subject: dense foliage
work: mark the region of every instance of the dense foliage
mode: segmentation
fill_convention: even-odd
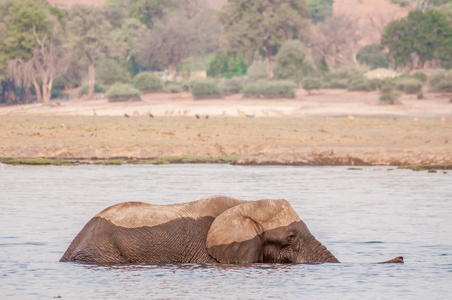
[[[377,44],[370,44],[363,47],[358,51],[356,56],[357,60],[360,64],[369,66],[372,69],[383,68],[387,68],[389,65],[388,60],[388,56],[381,47]]]
[[[117,83],[110,87],[106,93],[107,98],[111,102],[116,102],[134,100],[141,100],[139,91],[128,84],[125,84]]]
[[[220,88],[217,86],[215,82],[207,80],[203,81],[200,81],[194,84],[192,88],[191,92],[195,100],[202,99],[219,98],[222,96]]]
[[[275,74],[276,78],[281,79],[289,79],[299,83],[305,78],[313,75],[315,71],[314,62],[311,56],[309,50],[301,41],[297,40],[289,40],[283,44],[281,48],[275,58],[276,62]]]
[[[246,97],[269,98],[267,99],[276,98],[295,98],[295,84],[293,81],[285,80],[260,80],[255,82],[250,82],[244,85],[242,91],[243,95]]]
[[[267,64],[267,74],[268,78],[273,78],[273,73],[272,60],[274,56],[283,43],[289,39],[300,38],[307,35],[306,29],[309,24],[309,14],[307,6],[303,0],[250,1],[246,0],[229,0],[219,14],[219,19],[223,27],[223,38],[225,42],[225,47],[228,51],[242,53],[246,56],[252,56],[255,52],[259,52],[266,60]]]
[[[163,86],[161,81],[159,77],[154,74],[150,72],[142,72],[134,77],[133,82],[134,87],[139,90],[143,92],[156,92],[162,90]]]
[[[419,67],[423,69],[425,62],[435,59],[444,60],[451,59],[452,47],[452,26],[449,24],[445,15],[439,11],[431,9],[425,12],[417,11],[410,12],[407,18],[391,22],[386,28],[381,41],[381,45],[388,48],[390,57],[393,59],[396,65],[403,65],[410,63],[412,68],[416,67],[413,58],[416,57],[419,61]]]
[[[49,102],[51,96],[68,95],[67,89],[83,87],[81,92],[88,100],[102,89],[108,90],[117,83],[132,84],[141,92],[166,92],[199,91],[199,97],[213,97],[238,93],[260,97],[294,97],[293,88],[302,86],[309,91],[321,88],[336,88],[365,91],[379,89],[381,84],[364,76],[368,69],[389,68],[408,73],[425,68],[452,68],[452,0],[391,0],[412,10],[408,16],[394,21],[385,26],[390,18],[372,17],[371,24],[383,33],[380,43],[373,39],[371,44],[362,47],[362,41],[367,39],[366,28],[358,19],[333,13],[333,0],[262,0],[258,1],[230,0],[219,10],[212,10],[204,0],[106,0],[105,5],[97,6],[72,5],[63,9],[52,6],[45,0],[0,0],[0,104],[12,104],[36,101]],[[395,80],[392,86],[394,93],[420,93],[425,90],[450,92],[452,88],[449,72],[429,72],[429,78],[421,72]],[[198,85],[189,77],[195,73],[217,78],[216,83],[206,81]],[[184,80],[185,84],[175,83],[176,78]],[[171,81],[164,84],[159,78]],[[160,72],[158,77],[151,73]]]
[[[207,71],[207,75],[213,77],[223,77],[230,78],[234,76],[240,76],[245,75],[247,71],[247,67],[244,61],[241,57],[237,55],[225,54],[216,54],[210,62]]]

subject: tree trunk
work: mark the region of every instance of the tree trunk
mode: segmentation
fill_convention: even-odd
[[[48,76],[46,71],[44,71],[41,73],[42,87],[42,99],[43,103],[49,103],[50,101],[50,91],[48,85]]]
[[[175,66],[172,64],[171,63],[168,67],[170,74],[170,81],[175,82],[176,80],[176,66]]]
[[[273,73],[273,52],[271,47],[267,46],[266,49],[266,57],[267,73],[267,77],[268,79],[272,79],[274,74]]]
[[[41,88],[37,80],[35,79],[33,79],[33,84],[35,88],[35,92],[37,97],[37,102],[39,103],[43,102]]]
[[[88,74],[89,80],[88,84],[89,88],[88,95],[88,99],[93,99],[94,97],[95,78],[95,69],[94,62],[90,61],[89,64]]]
[[[13,80],[10,80],[6,81],[6,91],[5,96],[6,104],[10,105],[13,104],[17,103],[17,100],[15,90],[15,84]]]

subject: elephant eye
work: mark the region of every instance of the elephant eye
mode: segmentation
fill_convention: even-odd
[[[295,235],[291,235],[287,237],[287,242],[289,243],[293,243],[293,242],[295,239]]]

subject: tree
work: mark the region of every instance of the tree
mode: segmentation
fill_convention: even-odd
[[[32,83],[34,87],[38,102],[50,103],[53,80],[58,76],[65,72],[68,64],[68,60],[62,56],[62,52],[61,47],[55,45],[54,41],[44,41],[39,38],[34,30],[37,42],[39,43],[39,47],[33,52],[33,57],[29,59],[17,58],[13,60],[9,63],[9,77],[19,82],[22,87],[29,88],[30,83]]]
[[[239,55],[223,54],[216,54],[210,62],[207,71],[207,76],[218,77],[223,77],[230,78],[234,76],[238,76],[245,75],[247,70],[246,64],[243,60]]]
[[[267,70],[267,78],[273,78],[273,57],[284,42],[290,39],[303,37],[309,24],[309,16],[307,6],[303,0],[264,0],[258,1],[236,0],[229,0],[219,13],[219,19],[223,26],[223,32],[222,36],[224,49],[229,52],[236,52],[251,56],[257,51],[266,58]]]
[[[314,28],[311,40],[311,45],[313,52],[318,56],[317,60],[324,60],[330,70],[334,70],[339,65],[347,65],[352,61],[356,63],[356,54],[359,48],[359,43],[362,38],[362,32],[358,30],[357,20],[353,18],[342,15],[338,15],[329,18],[323,23],[317,24]]]
[[[284,79],[290,79],[297,83],[301,83],[304,78],[313,74],[315,69],[314,68],[314,63],[308,49],[301,41],[297,40],[289,40],[283,44],[275,58],[276,62],[275,74],[277,78]]]
[[[57,62],[60,56],[58,45],[61,32],[61,23],[65,23],[65,16],[63,12],[51,6],[45,1],[39,1],[22,0],[18,1],[4,1],[1,5],[0,25],[2,37],[0,44],[0,77],[2,77],[3,93],[5,92],[5,88],[12,90],[9,94],[9,98],[8,102],[13,103],[15,100],[14,89],[15,83],[26,90],[27,94],[31,83],[34,84],[36,93],[39,101],[49,101],[53,78],[57,75],[59,63]],[[41,91],[41,84],[43,88]]]
[[[414,10],[418,10],[424,12],[425,12],[430,8],[440,6],[451,2],[451,0],[391,0],[392,3],[400,5],[402,7],[407,7]]]
[[[98,59],[107,53],[108,47],[111,43],[111,41],[108,37],[111,26],[99,8],[89,6],[75,5],[69,10],[69,20],[66,26],[66,30],[68,34],[67,48],[72,50],[78,57],[85,59],[88,65],[88,87],[89,85],[88,99],[92,99],[94,96],[95,74],[95,65]]]
[[[163,19],[167,14],[170,10],[176,6],[176,2],[173,0],[130,0],[129,7],[130,17],[137,19],[149,28],[152,29],[157,21]]]
[[[434,59],[446,60],[451,58],[452,48],[452,27],[448,24],[446,16],[439,11],[432,9],[425,12],[417,11],[410,12],[407,18],[391,22],[386,28],[381,40],[381,45],[387,48],[390,56],[393,60],[396,66],[409,63],[412,69],[416,67],[415,60],[419,61],[418,68],[423,68],[426,61]]]
[[[178,64],[185,58],[189,56],[195,43],[195,37],[190,27],[190,20],[178,14],[173,14],[164,22],[160,21],[156,22],[154,29],[148,32],[144,37],[138,48],[137,62],[145,66],[154,66],[158,68],[168,68],[170,75],[170,80],[174,81]]]
[[[212,19],[208,11],[198,14],[188,19],[184,11],[178,10],[169,15],[165,21],[157,21],[153,29],[146,33],[144,37],[137,47],[137,62],[143,66],[161,68],[167,68],[170,73],[170,78],[173,82],[175,79],[177,67],[183,60],[191,55],[200,55],[204,53],[214,51],[217,44],[215,37],[218,31],[216,26],[211,23]]]
[[[361,64],[368,65],[371,69],[384,68],[388,68],[388,55],[382,50],[380,45],[374,43],[365,46],[360,49],[357,54],[357,61]]]
[[[333,9],[332,7],[334,0],[305,0],[306,3],[308,7],[309,13],[310,16],[313,23],[317,23],[322,22],[333,14]]]
[[[146,27],[136,19],[132,18],[124,19],[124,22],[121,27],[114,30],[110,33],[111,38],[114,42],[114,46],[109,49],[110,56],[116,58],[120,60],[124,60],[128,62],[131,58],[136,56],[136,47],[137,43],[141,40],[146,32]]]

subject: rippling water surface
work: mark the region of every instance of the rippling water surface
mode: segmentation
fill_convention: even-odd
[[[452,291],[452,171],[433,173],[396,170],[385,167],[367,167],[360,170],[350,170],[346,167],[250,167],[223,165],[181,165],[63,166],[0,166],[0,299],[47,299],[60,296],[64,299],[154,299],[168,298],[209,299],[253,299],[266,298],[287,299],[307,297],[318,299],[450,299]],[[273,265],[267,264],[233,265],[207,264],[99,266],[57,262],[74,237],[93,216],[106,207],[124,201],[141,201],[156,204],[166,204],[196,200],[217,194],[222,194],[249,200],[268,198],[284,198],[289,201],[311,231],[343,263],[318,265]],[[406,263],[388,265],[374,263],[403,255]]]

